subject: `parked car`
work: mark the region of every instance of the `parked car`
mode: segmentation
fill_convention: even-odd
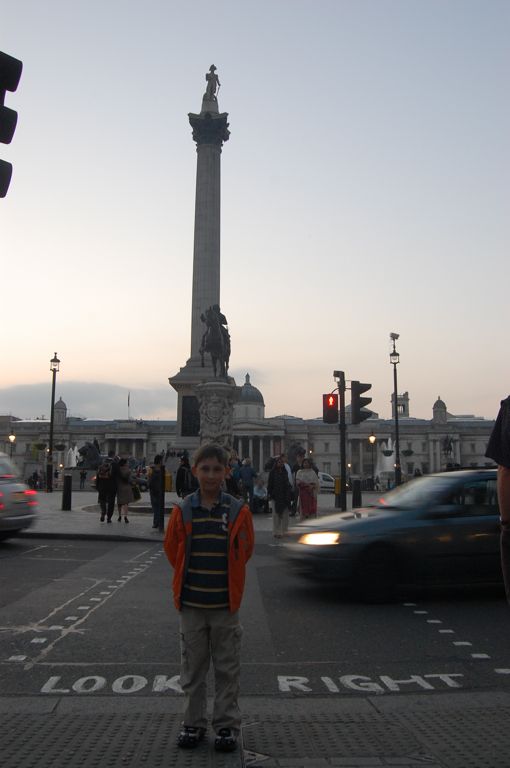
[[[37,492],[20,480],[16,467],[5,454],[0,453],[0,541],[17,534],[21,530],[31,526],[36,516]]]
[[[337,582],[346,594],[354,594],[366,601],[381,602],[393,599],[399,585],[443,585],[470,583],[502,583],[499,547],[500,529],[496,487],[496,470],[474,469],[434,474],[415,479],[385,494],[371,507],[331,515],[299,525],[291,532],[283,550],[288,563],[299,572],[312,578]]]
[[[329,474],[324,472],[319,471],[318,475],[320,486],[320,492],[323,493],[330,492],[335,493],[335,478]]]

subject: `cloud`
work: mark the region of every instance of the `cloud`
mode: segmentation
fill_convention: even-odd
[[[129,417],[133,418],[154,419],[175,419],[177,396],[172,387],[136,388],[129,389],[119,385],[96,382],[68,381],[59,386],[57,379],[56,402],[61,397],[66,404],[68,416],[79,416],[90,419],[120,419],[128,417],[128,395],[130,395]],[[14,386],[0,389],[0,414],[15,416],[21,418],[49,417],[51,408],[51,388],[46,382],[36,384]]]

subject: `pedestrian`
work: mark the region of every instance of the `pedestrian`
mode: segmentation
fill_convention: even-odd
[[[497,492],[501,526],[500,543],[501,564],[507,600],[510,605],[510,396],[500,402],[500,409],[489,440],[485,456],[492,459],[498,464],[497,477]]]
[[[262,512],[266,510],[267,502],[267,489],[264,483],[264,480],[262,476],[258,476],[255,481],[253,492],[252,514],[256,514]]]
[[[235,477],[236,471],[235,471],[238,466],[236,459],[230,459],[229,466],[225,480],[225,491],[236,498],[240,498],[244,495],[241,492],[238,481]]]
[[[96,474],[96,487],[98,491],[98,500],[101,511],[100,519],[103,523],[106,517],[108,523],[111,523],[115,507],[115,501],[117,493],[117,481],[119,464],[115,455],[115,451],[110,450],[106,459],[100,464]]]
[[[268,496],[272,507],[273,529],[273,535],[275,539],[280,539],[287,533],[289,521],[289,512],[293,497],[293,490],[289,478],[284,455],[280,455],[269,474],[268,481]]]
[[[191,470],[189,460],[187,456],[181,456],[180,465],[176,473],[176,489],[177,495],[181,498],[183,498],[194,490],[193,486],[194,484],[193,480],[194,480]]]
[[[251,458],[247,457],[243,461],[239,471],[239,475],[242,485],[243,495],[245,500],[251,507],[253,499],[254,480],[257,476],[257,473],[252,465]]]
[[[118,521],[120,523],[123,516],[125,523],[129,522],[127,515],[128,515],[128,505],[134,501],[134,496],[132,486],[131,471],[127,462],[127,459],[123,458],[119,460],[117,479],[117,501],[119,510]]]
[[[205,736],[207,700],[206,680],[211,658],[215,671],[215,694],[212,718],[212,726],[215,732],[215,750],[220,751],[236,750],[241,724],[241,717],[238,704],[240,677],[240,649],[242,633],[238,612],[244,589],[246,563],[253,552],[254,534],[250,511],[247,504],[221,491],[228,469],[228,455],[220,445],[206,444],[199,448],[194,457],[192,471],[199,484],[199,489],[174,506],[166,532],[164,546],[168,558],[174,570],[173,581],[174,604],[180,613],[181,652],[181,668],[180,683],[186,698],[183,722],[178,739],[178,747],[195,748]]]
[[[294,494],[290,512],[290,516],[294,516],[297,514],[299,505],[299,490],[296,483],[296,476],[298,471],[302,469],[303,463],[306,453],[304,448],[300,447],[296,453],[296,462],[292,465],[293,488]]]
[[[165,488],[165,478],[166,472],[163,464],[161,455],[156,455],[154,459],[154,463],[149,469],[149,488],[150,498],[153,515],[153,529],[158,529],[164,532],[164,510]]]
[[[299,510],[301,519],[305,520],[312,517],[317,517],[317,495],[319,491],[319,480],[312,466],[312,462],[308,458],[304,458],[301,469],[296,472],[296,484],[298,488],[299,498]]]
[[[87,476],[87,470],[81,470],[80,473],[80,483],[79,487],[82,491],[85,487],[85,483]]]

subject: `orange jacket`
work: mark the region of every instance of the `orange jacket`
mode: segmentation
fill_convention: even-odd
[[[222,492],[219,503],[227,510],[228,528],[228,565],[229,609],[231,613],[238,610],[243,596],[245,577],[245,566],[252,554],[254,545],[254,533],[251,513],[248,506],[241,500],[236,499],[228,494]],[[173,582],[174,605],[181,611],[181,595],[191,551],[192,517],[193,507],[200,506],[200,492],[196,491],[175,505],[165,534],[164,549],[171,564],[174,569]]]

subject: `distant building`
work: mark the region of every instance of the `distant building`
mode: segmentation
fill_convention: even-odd
[[[494,421],[471,415],[453,415],[439,396],[433,405],[431,420],[410,417],[409,393],[398,396],[400,452],[403,478],[454,468],[494,466],[484,455]],[[288,415],[266,418],[264,397],[246,374],[245,384],[240,388],[240,397],[234,409],[234,448],[240,457],[251,457],[256,469],[261,470],[268,458],[285,451],[292,462],[298,447],[303,447],[321,470],[337,476],[339,469],[339,431],[337,425],[324,424],[322,418],[306,419]],[[94,420],[67,416],[67,404],[60,398],[55,405],[54,442],[56,468],[64,468],[72,451],[89,442],[97,440],[103,453],[113,450],[119,455],[149,461],[160,452],[179,453],[182,449],[177,440],[176,420]],[[378,476],[383,487],[392,477],[394,461],[394,419],[382,419],[374,412],[371,417],[358,426],[348,425],[347,442],[347,458],[349,474],[365,481]],[[44,469],[49,437],[49,419],[26,420],[10,416],[0,416],[0,449],[9,455],[11,447],[8,437],[11,431],[17,436],[12,448],[14,460],[26,479],[33,471]],[[368,439],[372,433],[376,438],[373,449]]]

